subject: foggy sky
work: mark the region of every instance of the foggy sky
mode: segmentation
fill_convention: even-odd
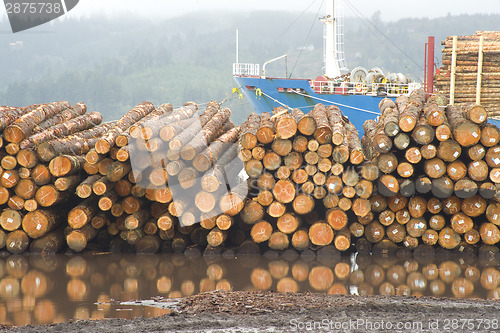
[[[281,10],[301,12],[308,8],[308,12],[317,12],[323,0],[189,0],[82,0],[65,18],[98,15],[114,16],[121,15],[137,15],[154,19],[169,18],[182,15],[194,11],[208,11],[212,10],[241,12],[257,10]],[[486,14],[493,13],[500,14],[500,0],[481,0],[479,5],[474,5],[474,2],[459,0],[429,0],[409,1],[379,0],[347,0],[366,17],[372,16],[378,9],[381,13],[381,18],[386,21],[396,20],[406,17],[427,17],[432,18],[448,15],[471,14],[482,13]],[[344,4],[345,10],[345,16],[356,16],[348,4]],[[0,5],[0,17],[5,18],[5,7]]]

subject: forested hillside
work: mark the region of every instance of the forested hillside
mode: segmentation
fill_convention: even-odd
[[[178,105],[190,99],[202,103],[212,99],[221,100],[229,95],[234,85],[231,76],[235,53],[235,29],[239,28],[240,42],[240,62],[262,63],[277,56],[288,54],[287,66],[277,63],[268,66],[270,75],[314,78],[322,72],[322,26],[311,13],[297,19],[299,13],[269,12],[254,12],[244,14],[202,13],[161,21],[152,22],[144,19],[96,17],[78,20],[62,20],[17,34],[12,34],[7,22],[0,22],[0,76],[0,105],[24,105],[65,99],[73,103],[84,101],[91,109],[101,112],[107,120],[114,119],[141,101],[147,100],[157,104],[168,102]],[[379,67],[388,72],[401,72],[411,75],[413,79],[421,79],[425,44],[428,35],[436,36],[436,45],[440,50],[440,41],[449,35],[473,34],[476,30],[498,30],[499,15],[450,16],[437,19],[405,19],[394,22],[382,22],[376,13],[369,19],[373,24],[354,18],[345,19],[345,47],[348,68],[363,66],[368,68]],[[248,104],[235,98],[228,102],[235,114],[248,112]],[[439,61],[441,57],[439,52],[435,55]]]

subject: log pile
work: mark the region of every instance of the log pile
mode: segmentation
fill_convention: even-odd
[[[76,193],[83,201],[68,213],[68,226],[73,229],[66,236],[67,245],[74,251],[83,251],[92,239],[97,238],[97,244],[107,240],[110,251],[156,252],[160,250],[181,252],[191,245],[204,247],[209,243],[216,244],[226,239],[226,230],[231,227],[232,219],[242,208],[248,190],[246,181],[239,181],[238,175],[244,166],[237,158],[237,144],[239,129],[229,120],[230,110],[214,102],[208,103],[205,110],[198,116],[198,105],[190,102],[175,110],[170,104],[163,104],[143,118],[120,119],[115,127],[106,133],[86,155],[88,177],[77,186]],[[234,237],[229,237],[236,246],[243,240],[239,233]],[[220,214],[227,214],[227,219],[219,218]]]
[[[66,209],[63,208],[74,198],[73,191],[81,180],[84,161],[82,155],[94,145],[98,137],[109,129],[110,124],[102,124],[102,115],[96,112],[87,113],[86,105],[80,102],[72,107],[67,101],[58,102],[24,107],[4,107],[0,108],[0,218],[0,239],[4,240],[0,245],[12,253],[21,253],[28,249],[29,245],[45,243],[44,237],[52,231],[64,227]],[[46,147],[51,154],[42,153],[42,147]]]
[[[317,249],[333,243],[338,250],[345,251],[351,247],[351,235],[348,228],[348,221],[355,216],[362,218],[369,214],[371,207],[368,199],[372,194],[372,181],[376,179],[377,172],[372,163],[365,164],[361,143],[357,131],[335,106],[326,107],[318,103],[308,115],[296,108],[290,112],[281,108],[274,109],[272,113],[252,114],[241,128],[239,157],[245,164],[245,170],[250,178],[252,189],[240,214],[240,219],[250,228],[250,236],[253,242],[263,245],[264,249],[283,250],[290,248],[304,250],[312,247]]]
[[[155,108],[150,102],[140,103],[116,122],[101,124],[103,116],[94,112],[87,113],[85,105],[60,102],[20,108],[0,107],[0,246],[12,253],[33,252],[55,252],[68,248],[77,252],[85,250],[126,251],[141,253],[197,251],[205,249],[219,252],[226,247],[237,247],[243,252],[254,252],[294,250],[348,251],[354,243],[359,252],[401,246],[412,249],[425,245],[450,249],[500,244],[500,144],[500,129],[489,123],[486,108],[468,103],[452,105],[441,95],[433,95],[427,100],[424,92],[419,90],[395,100],[385,99],[380,103],[381,116],[364,124],[365,135],[360,139],[355,128],[337,107],[317,104],[308,115],[299,110],[274,109],[272,113],[253,114],[239,127],[230,122],[230,110],[212,101],[202,109],[191,101],[178,108],[166,103]]]
[[[500,115],[500,84],[498,83],[500,78],[500,62],[498,57],[500,50],[500,32],[481,31],[471,36],[461,36],[457,37],[456,51],[456,64],[453,68],[453,37],[449,37],[442,43],[443,47],[442,64],[438,73],[435,77],[435,86],[441,92],[449,95],[450,91],[452,72],[455,72],[454,96],[454,101],[458,103],[474,102],[482,105],[488,109],[491,117],[496,117]],[[479,91],[480,100],[476,101],[476,96]],[[480,81],[478,84],[478,72]],[[483,41],[481,46],[481,36]]]
[[[366,121],[363,140],[366,156],[378,166],[381,175],[376,184],[376,192],[370,199],[373,212],[368,217],[350,225],[353,230],[364,228],[364,233],[357,241],[357,250],[371,249],[372,244],[383,242],[387,244],[401,244],[413,250],[420,244],[452,249],[471,245],[496,244],[500,241],[498,191],[500,171],[499,145],[500,133],[498,127],[487,123],[487,112],[482,106],[471,104],[459,104],[449,107],[445,98],[440,95],[431,96],[427,101],[423,90],[417,90],[408,97],[400,96],[394,102],[385,98],[380,104],[381,115],[377,121]]]

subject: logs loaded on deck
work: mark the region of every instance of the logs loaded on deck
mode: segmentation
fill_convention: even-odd
[[[442,65],[435,77],[435,85],[440,91],[448,96],[452,94],[453,102],[458,103],[474,102],[482,105],[487,108],[490,117],[500,117],[500,61],[498,56],[500,52],[500,32],[496,31],[480,31],[471,36],[448,37],[442,44],[444,45],[442,59]]]
[[[360,139],[357,131],[337,107],[318,104],[307,115],[299,110],[274,109],[272,113],[253,114],[239,127],[230,122],[230,110],[213,101],[202,107],[190,101],[177,109],[167,103],[156,107],[148,102],[140,103],[117,121],[103,124],[101,114],[87,111],[84,104],[52,103],[20,108],[1,107],[0,247],[12,253],[61,251],[68,248],[74,251],[126,251],[144,253],[202,250],[218,251],[225,247],[239,247],[242,252],[260,252],[268,250],[322,250],[347,251],[355,245],[358,251],[403,247],[414,249],[421,245],[454,249],[499,244],[500,207],[498,189],[500,181],[500,129],[488,123],[487,110],[479,105],[463,103],[449,106],[445,97],[436,94],[427,99],[423,91],[416,91],[409,97],[400,96],[394,101],[385,98],[380,104],[381,117],[365,122],[365,135]]]

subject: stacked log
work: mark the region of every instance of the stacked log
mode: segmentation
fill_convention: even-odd
[[[249,177],[252,189],[240,214],[240,220],[250,228],[250,236],[254,243],[261,244],[262,249],[283,250],[290,248],[304,250],[311,247],[317,249],[333,243],[339,251],[345,251],[351,248],[351,237],[347,222],[355,216],[363,218],[370,213],[371,208],[368,199],[372,194],[372,182],[378,175],[370,173],[373,169],[371,164],[364,164],[364,154],[356,129],[341,113],[337,107],[317,104],[308,115],[296,108],[290,112],[281,107],[274,109],[273,113],[251,114],[241,128],[239,157],[245,164],[245,170]]]
[[[208,103],[204,111],[198,116],[198,105],[189,102],[174,110],[170,104],[163,104],[141,120],[121,119],[116,124],[127,124],[107,132],[86,155],[88,177],[76,187],[76,193],[83,201],[72,209],[68,216],[68,225],[73,229],[74,237],[67,236],[68,247],[76,251],[82,251],[90,240],[100,232],[106,235],[105,239],[113,238],[109,250],[114,251],[135,250],[136,252],[183,251],[190,246],[205,246],[209,243],[216,245],[226,239],[238,246],[240,237],[228,237],[227,232],[233,221],[231,216],[238,215],[248,191],[246,182],[237,179],[244,166],[237,158],[237,144],[239,129],[229,120],[230,110],[214,102]]]
[[[87,113],[86,105],[80,102],[72,107],[66,101],[24,107],[3,107],[0,113],[1,126],[0,137],[1,176],[0,187],[0,231],[7,237],[4,245],[10,253],[21,253],[28,249],[30,242],[36,240],[38,244],[52,243],[49,239],[54,232],[59,232],[64,228],[65,206],[74,199],[73,191],[83,178],[83,159],[82,154],[93,146],[92,142],[111,127],[107,124],[100,125],[103,117],[98,113],[94,112]],[[58,147],[50,157],[42,156],[36,148],[42,146]],[[79,142],[75,144],[71,138],[78,138]],[[63,150],[64,142],[70,142]]]
[[[453,249],[468,245],[493,245],[500,241],[498,205],[498,190],[499,180],[498,158],[500,133],[498,127],[487,123],[487,112],[482,106],[470,104],[459,104],[449,107],[445,98],[439,95],[432,96],[425,102],[425,93],[420,89],[411,94],[409,98],[399,97],[393,102],[387,99],[380,103],[381,115],[376,123],[368,122],[364,125],[374,126],[372,130],[367,129],[363,140],[368,157],[378,166],[381,175],[376,184],[376,191],[371,198],[372,213],[368,218],[360,219],[350,227],[357,231],[364,225],[364,233],[356,233],[358,250],[371,249],[371,244],[381,243],[402,245],[413,250],[420,244],[439,246],[446,249]]]
[[[453,67],[453,37],[449,37],[442,43],[443,47],[442,64],[438,73],[435,77],[435,84],[438,90],[446,94],[450,94],[450,84],[453,70],[455,73],[455,83],[454,88],[455,102],[462,103],[473,102],[477,102],[476,97],[478,92],[480,99],[479,103],[488,109],[490,117],[497,117],[500,113],[500,86],[497,81],[500,77],[500,62],[497,55],[500,51],[500,32],[480,31],[471,36],[461,36],[457,37],[456,52],[455,51],[456,59],[455,67]],[[478,77],[481,79],[478,84]],[[481,38],[483,39],[481,46]]]
[[[0,245],[12,253],[58,251],[68,247],[77,253],[84,250],[133,251],[140,253],[197,251],[204,250],[219,252],[225,247],[237,247],[249,252],[295,250],[348,251],[354,243],[360,252],[381,248],[390,249],[399,245],[415,250],[421,244],[451,249],[483,245],[497,245],[500,241],[500,193],[500,130],[489,122],[485,107],[468,103],[450,105],[442,95],[427,97],[421,89],[407,97],[401,96],[394,101],[385,98],[380,104],[381,117],[364,123],[365,135],[360,139],[355,128],[337,107],[317,104],[308,115],[299,110],[274,109],[272,113],[253,114],[239,127],[229,120],[230,110],[212,101],[201,111],[193,101],[175,109],[169,103],[155,107],[149,102],[142,102],[116,122],[100,124],[103,118],[96,112],[87,113],[83,103],[71,107],[66,101],[20,108],[1,107],[0,174]]]

